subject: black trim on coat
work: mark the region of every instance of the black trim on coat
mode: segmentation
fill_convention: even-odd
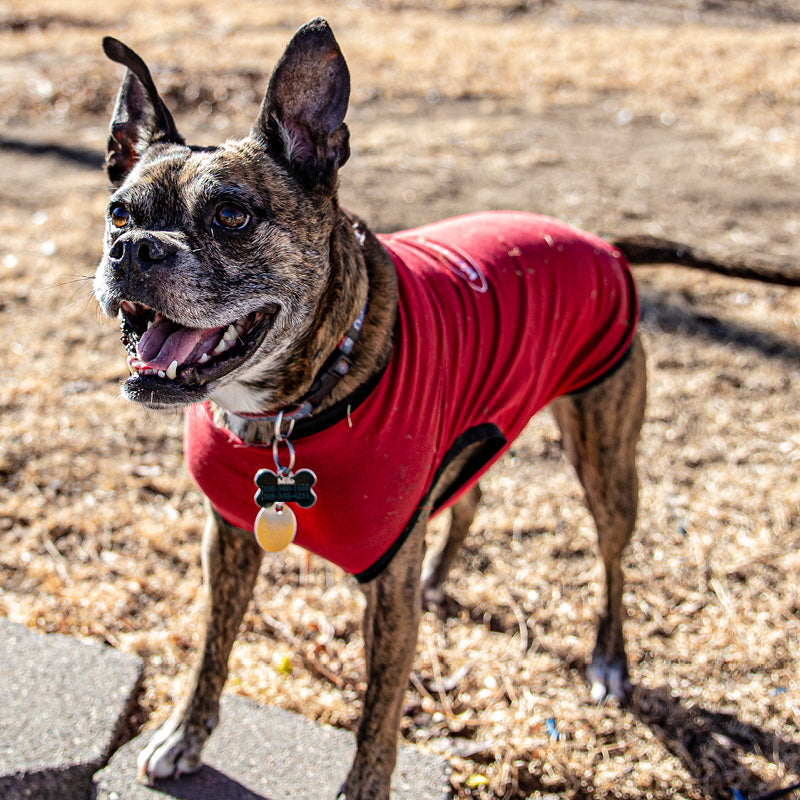
[[[441,463],[437,469],[428,491],[414,511],[409,521],[390,547],[373,565],[354,576],[358,582],[363,583],[373,580],[386,568],[413,530],[423,510],[430,504],[431,514],[441,508],[457,492],[468,486],[485,465],[507,444],[507,439],[498,426],[493,423],[484,423],[469,429],[457,437],[453,444],[445,454]],[[437,484],[448,467],[466,448],[479,443],[484,443],[465,463],[459,473],[447,487],[432,501],[432,494],[438,488]]]

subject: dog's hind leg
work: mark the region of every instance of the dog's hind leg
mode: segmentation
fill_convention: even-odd
[[[466,538],[482,494],[479,485],[476,484],[454,503],[451,509],[451,516],[448,529],[442,538],[428,554],[425,559],[422,572],[422,595],[423,607],[429,609],[442,607],[444,600],[442,586],[458,551]]]
[[[139,780],[148,781],[189,773],[199,768],[202,747],[218,721],[220,695],[228,673],[228,658],[255,584],[263,552],[253,538],[230,525],[212,511],[209,515],[203,539],[202,556],[205,602],[200,660],[196,665],[183,699],[167,722],[158,729],[137,760]]]
[[[634,528],[638,502],[638,482],[635,455],[644,414],[645,398],[645,359],[643,347],[637,337],[626,361],[603,382],[583,392],[557,400],[551,407],[562,433],[563,444],[585,490],[587,504],[596,524],[600,552],[605,569],[606,587],[605,608],[600,618],[595,649],[589,671],[593,698],[599,701],[609,693],[625,701],[630,690],[622,627],[623,609],[622,605],[623,585],[621,557]]]

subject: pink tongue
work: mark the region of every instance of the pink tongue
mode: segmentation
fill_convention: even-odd
[[[205,329],[184,327],[168,320],[160,314],[156,314],[153,324],[141,337],[138,344],[138,356],[149,367],[166,371],[175,360],[179,366],[185,363],[190,355],[197,351],[195,357],[199,357],[204,352],[213,349],[220,340],[222,332],[222,328],[209,328]]]

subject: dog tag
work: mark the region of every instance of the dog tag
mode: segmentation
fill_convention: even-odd
[[[255,495],[255,502],[260,508],[254,523],[254,531],[258,544],[268,552],[277,552],[283,549],[294,540],[297,528],[295,513],[285,503],[292,502],[303,508],[310,508],[316,501],[316,495],[312,488],[316,482],[316,475],[310,470],[304,469],[292,474],[289,467],[280,467],[276,460],[276,472],[263,468],[256,473],[255,482],[258,489]]]
[[[316,482],[316,476],[311,470],[302,469],[295,473],[290,472],[288,468],[282,467],[275,471],[264,469],[259,470],[256,474],[255,481],[258,491],[255,496],[255,502],[264,509],[274,503],[281,503],[292,502],[303,508],[310,508],[316,501],[316,495],[312,488]]]
[[[277,504],[269,507],[260,509],[255,519],[254,530],[257,542],[266,552],[279,552],[289,545],[294,539],[296,532],[296,517],[290,508],[282,504]]]

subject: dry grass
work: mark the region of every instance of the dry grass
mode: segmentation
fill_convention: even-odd
[[[492,97],[528,103],[536,107],[587,102],[609,97],[634,113],[689,121],[710,129],[725,127],[740,147],[755,141],[761,151],[796,162],[800,63],[797,27],[790,25],[754,27],[709,26],[690,14],[686,23],[622,26],[581,19],[592,3],[561,3],[545,20],[533,13],[508,18],[496,12],[513,4],[504,0],[460,4],[461,14],[436,9],[449,4],[388,2],[362,8],[360,3],[296,1],[289,13],[284,3],[222,5],[181,0],[168,4],[144,0],[122,15],[92,0],[77,0],[65,14],[60,0],[43,0],[32,17],[24,0],[9,0],[0,21],[4,58],[0,68],[0,120],[42,114],[58,119],[85,112],[106,111],[118,86],[118,70],[109,68],[97,45],[101,32],[125,36],[161,67],[159,83],[168,97],[205,115],[257,102],[263,94],[265,69],[277,59],[290,33],[305,19],[323,12],[332,23],[351,66],[355,104],[427,93],[434,98]],[[605,4],[626,10],[632,4],[619,1]],[[236,60],[231,59],[230,41],[236,41]]]
[[[800,776],[800,435],[798,425],[800,295],[795,292],[656,268],[638,271],[648,305],[644,328],[651,373],[650,403],[641,450],[643,488],[639,530],[626,558],[629,650],[637,689],[631,708],[591,705],[581,671],[590,652],[600,588],[592,528],[548,417],[538,418],[485,482],[485,501],[449,588],[462,611],[445,622],[425,614],[403,728],[404,737],[449,755],[460,798],[527,798],[549,792],[579,798],[724,798],[786,783]],[[16,135],[54,142],[66,134],[88,147],[99,147],[119,73],[99,56],[99,34],[112,31],[147,53],[162,86],[205,142],[246,128],[264,89],[263,74],[297,23],[321,11],[332,19],[354,74],[354,112],[434,91],[439,99],[477,96],[535,107],[610,102],[639,114],[673,117],[704,135],[719,128],[724,158],[759,159],[790,169],[797,164],[800,56],[795,25],[728,26],[709,21],[619,27],[597,18],[591,3],[566,3],[509,17],[510,2],[459,3],[462,13],[445,13],[422,2],[279,4],[141,3],[123,12],[87,0],[39,3],[35,25],[25,3],[10,0],[0,19],[0,115]],[[48,156],[32,160],[0,147],[0,268],[4,341],[0,393],[3,427],[0,448],[0,613],[36,628],[89,637],[144,656],[147,668],[142,711],[160,719],[183,686],[197,636],[201,499],[182,467],[179,418],[132,408],[116,396],[125,361],[112,324],[98,318],[87,278],[97,257],[105,192],[101,176]],[[269,558],[233,657],[230,687],[243,694],[349,728],[356,722],[362,681],[358,594],[349,578],[313,557],[307,572],[299,551]],[[399,129],[380,142],[366,130],[356,146],[390,160],[405,138]],[[434,132],[412,152],[421,172],[438,162],[441,143]],[[497,170],[516,165],[497,145]],[[363,183],[356,152],[350,174]]]

